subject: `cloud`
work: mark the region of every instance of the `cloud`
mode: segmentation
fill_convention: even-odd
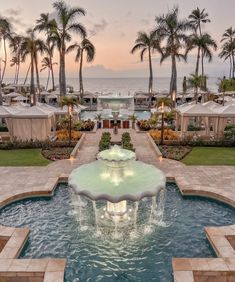
[[[23,11],[19,8],[15,8],[17,9],[8,9],[4,10],[4,17],[1,13],[0,16],[7,19],[13,26],[20,27],[26,27],[25,23],[23,23],[22,18],[20,16],[22,12]]]
[[[94,66],[85,67],[84,69],[84,73],[86,77],[109,77],[114,75],[115,71],[114,71],[111,69],[107,68],[103,65],[92,65]]]
[[[21,14],[22,10],[19,8],[15,9],[11,8],[10,9],[6,9],[4,12],[10,16],[19,16]]]
[[[103,31],[107,28],[108,24],[108,23],[103,17],[100,22],[96,23],[94,23],[92,27],[89,30],[90,34],[95,34],[99,33]]]

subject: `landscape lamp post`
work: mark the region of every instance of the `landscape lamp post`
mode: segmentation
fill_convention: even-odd
[[[161,112],[161,140],[160,145],[163,145],[164,140],[163,142],[164,137],[163,139],[164,135],[164,104],[162,101]]]

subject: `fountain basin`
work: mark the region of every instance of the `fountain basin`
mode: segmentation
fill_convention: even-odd
[[[98,161],[96,161],[89,164],[83,165],[73,171],[69,177],[69,184],[77,194],[86,196],[92,200],[106,200],[110,202],[115,203],[125,200],[138,201],[145,197],[152,197],[157,195],[160,190],[165,188],[166,179],[164,174],[157,168],[139,161],[134,161],[123,169],[111,169],[111,172],[107,166]]]

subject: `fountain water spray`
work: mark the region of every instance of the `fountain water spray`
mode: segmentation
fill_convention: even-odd
[[[79,167],[72,172],[69,177],[69,184],[74,191],[75,195],[79,195],[79,199],[85,197],[91,200],[94,214],[93,221],[95,223],[96,233],[100,233],[106,230],[113,230],[114,234],[114,238],[119,238],[119,229],[129,230],[132,232],[138,232],[138,222],[139,218],[138,213],[140,211],[142,199],[151,198],[151,207],[149,211],[148,219],[146,219],[147,228],[150,230],[157,220],[162,220],[164,207],[165,191],[166,178],[162,171],[153,166],[136,160],[136,154],[131,151],[123,149],[115,145],[112,149],[106,150],[99,153],[96,161]],[[82,206],[80,202],[79,209],[79,215],[83,215]],[[141,209],[141,213],[146,212]]]

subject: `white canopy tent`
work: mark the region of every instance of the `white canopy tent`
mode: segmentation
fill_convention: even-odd
[[[43,141],[48,139],[51,135],[51,130],[53,126],[55,130],[54,113],[41,109],[40,106],[32,106],[34,107],[29,107],[16,113],[11,115],[11,116],[6,118],[8,128],[11,138],[15,138],[22,141],[31,140],[38,140]]]

